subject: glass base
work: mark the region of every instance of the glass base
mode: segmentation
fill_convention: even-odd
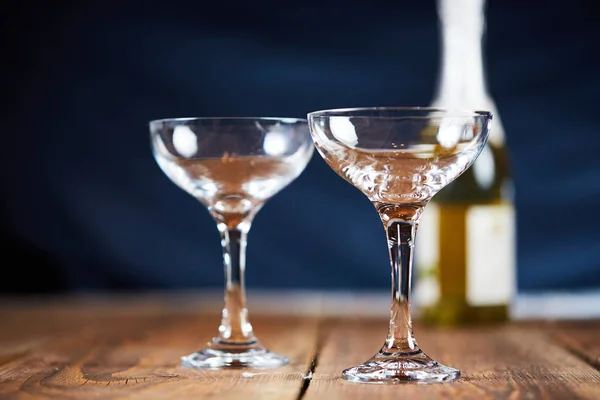
[[[372,358],[363,364],[344,370],[342,374],[343,378],[351,382],[361,383],[382,384],[423,383],[421,384],[448,382],[453,381],[460,376],[460,371],[440,364],[429,357],[419,349],[417,351],[409,353],[388,353],[381,351]]]
[[[258,342],[240,343],[242,344],[222,342],[218,340],[213,340],[208,347],[200,351],[181,358],[181,365],[184,367],[202,369],[246,368],[257,369],[271,369],[280,367],[288,364],[289,360],[284,356],[269,351]]]

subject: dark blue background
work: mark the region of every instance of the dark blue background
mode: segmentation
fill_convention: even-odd
[[[179,288],[223,285],[218,231],[204,208],[165,177],[150,155],[147,122],[154,118],[189,116],[304,116],[311,110],[337,107],[403,105],[426,105],[432,100],[439,62],[439,38],[434,1],[209,2],[172,0],[165,2],[124,1],[45,3],[11,1],[2,5],[2,151],[0,170],[3,270],[17,275],[0,281],[1,290],[13,292],[69,290]],[[600,235],[598,227],[600,198],[600,58],[600,30],[593,1],[522,1],[490,0],[488,9],[487,60],[489,85],[505,127],[515,173],[518,220],[518,286],[521,291],[600,289]],[[384,233],[374,209],[363,195],[332,172],[316,153],[308,167],[298,179],[267,203],[257,216],[249,236],[247,280],[249,287],[389,289],[389,271]]]

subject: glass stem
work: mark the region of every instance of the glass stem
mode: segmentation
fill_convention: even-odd
[[[223,344],[251,344],[257,341],[254,335],[252,326],[249,321],[246,303],[245,282],[245,263],[247,236],[251,223],[245,221],[233,227],[223,223],[217,224],[221,237],[225,275],[225,304],[222,313],[222,318],[217,341]]]
[[[413,334],[410,305],[411,283],[414,242],[419,219],[424,205],[376,205],[386,231],[391,265],[392,297],[391,312],[387,339],[381,351],[382,353],[404,354],[408,355],[420,352]]]

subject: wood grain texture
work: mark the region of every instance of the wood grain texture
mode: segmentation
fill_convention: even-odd
[[[456,382],[443,384],[421,385],[374,385],[350,383],[341,378],[342,370],[365,361],[377,352],[383,343],[387,330],[387,323],[384,319],[331,321],[318,358],[318,365],[304,399],[359,399],[366,398],[389,399],[400,397],[414,399],[442,399],[446,398],[473,399],[600,399],[600,374],[588,364],[558,345],[547,332],[543,324],[522,327],[511,325],[489,327],[438,330],[416,326],[415,331],[416,337],[423,350],[441,363],[460,369],[463,376]]]
[[[552,334],[555,339],[574,354],[582,359],[598,370],[600,370],[600,321],[593,321],[591,322],[565,322],[553,324],[552,330]]]
[[[600,373],[597,368],[600,345],[600,321],[584,322],[535,322],[455,329],[438,329],[416,326],[415,333],[421,347],[437,361],[462,370],[461,380],[452,383],[425,385],[372,385],[349,383],[341,378],[341,370],[367,360],[381,347],[387,331],[386,317],[368,318],[319,316],[315,309],[315,315],[270,315],[251,308],[251,318],[258,337],[271,349],[290,357],[290,365],[272,371],[201,371],[181,368],[178,357],[198,350],[217,332],[219,301],[170,300],[157,297],[113,297],[107,299],[60,299],[56,301],[0,301],[0,400],[75,399],[260,399],[317,399],[336,400],[406,398],[419,399],[600,399]]]
[[[105,308],[68,307],[51,312],[44,306],[34,308],[0,312],[0,321],[4,327],[0,336],[0,399],[171,399],[175,398],[230,399],[296,399],[304,381],[305,372],[314,351],[317,323],[316,318],[267,318],[258,316],[252,321],[260,340],[272,350],[287,355],[291,364],[273,371],[236,370],[232,371],[201,371],[183,368],[179,364],[179,358],[201,348],[216,332],[220,317],[214,313],[189,314],[175,311],[173,315],[165,310],[148,307],[111,312]]]

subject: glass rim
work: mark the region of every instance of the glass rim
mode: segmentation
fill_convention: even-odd
[[[362,107],[342,108],[324,109],[312,111],[307,114],[307,118],[330,117],[340,117],[375,118],[379,117],[384,118],[401,118],[405,119],[410,118],[418,119],[425,118],[434,118],[426,115],[411,115],[407,113],[406,115],[389,116],[383,115],[379,116],[375,115],[351,115],[351,113],[359,112],[389,111],[408,112],[412,111],[433,112],[443,112],[448,113],[443,118],[464,117],[483,117],[488,119],[493,117],[493,112],[486,110],[481,110],[474,108],[446,107],[416,106],[374,106],[370,107]],[[457,112],[457,116],[452,114]]]
[[[225,116],[217,117],[212,117],[206,116],[204,117],[184,117],[162,118],[150,120],[148,124],[167,123],[182,123],[198,121],[245,121],[278,121],[292,124],[302,122],[307,123],[307,118],[287,117],[263,117],[241,116],[229,117]]]

